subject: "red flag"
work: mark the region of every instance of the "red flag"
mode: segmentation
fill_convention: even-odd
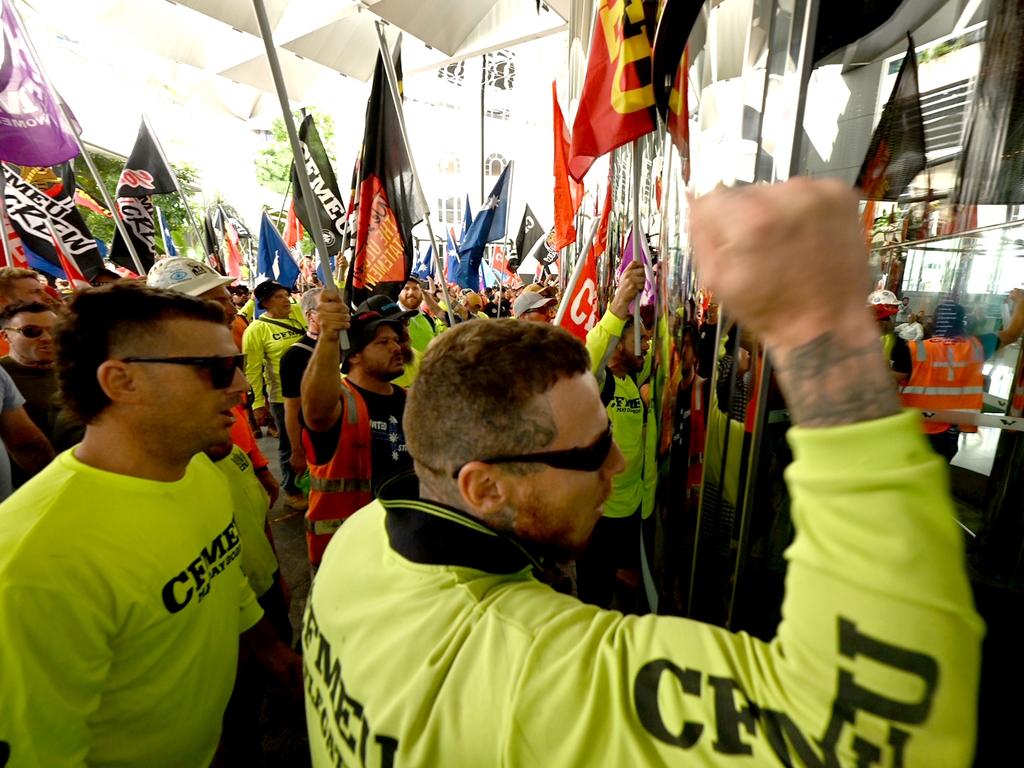
[[[23,245],[20,238],[11,223],[9,217],[3,216],[7,240],[7,249],[10,255],[10,259],[12,263],[4,263],[4,266],[8,266],[26,269],[29,268]],[[0,259],[2,259],[3,253],[0,249]]]
[[[106,209],[90,195],[82,189],[76,189],[74,195],[74,203],[90,210],[97,214],[108,218],[112,218],[111,212]]]
[[[669,97],[667,121],[667,129],[682,159],[683,165],[682,175],[685,181],[689,181],[690,164],[689,143],[688,82],[689,54],[689,48],[686,47],[676,71],[671,91]]]
[[[289,205],[284,234],[284,240],[289,249],[294,249],[299,241],[304,237],[304,229],[301,223],[297,218],[293,199]]]
[[[513,270],[509,268],[508,256],[504,249],[500,246],[496,246],[491,261],[491,267],[502,275],[502,282],[504,283],[506,279],[514,279],[516,276]]]
[[[608,185],[604,207],[592,247],[585,256],[586,260],[568,304],[561,326],[585,342],[588,332],[598,321],[597,260],[606,251],[611,205],[611,185]]]
[[[558,100],[556,85],[552,82],[553,102],[554,156],[554,200],[555,222],[552,246],[559,250],[575,242],[577,235],[573,221],[583,198],[583,184],[569,177],[568,164],[570,145],[570,138]]]
[[[225,217],[224,221],[225,243],[227,254],[227,262],[226,266],[228,275],[236,278],[240,278],[240,269],[242,261],[241,246],[237,231],[229,220]]]
[[[583,90],[574,123],[567,172],[580,182],[596,158],[653,130],[655,126],[654,94],[651,82],[651,50],[642,0],[600,0]]]
[[[59,259],[60,265],[73,289],[77,291],[90,287],[90,283],[84,275],[73,256],[54,227],[51,221],[48,217],[46,223]]]

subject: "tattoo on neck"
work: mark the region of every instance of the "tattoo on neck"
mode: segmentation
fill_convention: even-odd
[[[828,331],[806,344],[780,356],[776,363],[779,379],[794,422],[806,427],[835,426],[882,418],[898,413],[901,408],[897,392],[882,357],[882,349],[877,339],[852,341]]]

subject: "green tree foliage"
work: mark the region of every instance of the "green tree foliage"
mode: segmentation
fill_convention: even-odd
[[[271,138],[259,152],[255,160],[257,178],[259,183],[283,196],[288,191],[290,171],[293,157],[290,143],[282,118],[276,118],[271,127]],[[332,151],[335,131],[334,120],[329,116],[316,110],[311,110],[319,134],[337,175],[337,162]],[[297,129],[301,123],[303,115],[295,113],[294,118]]]

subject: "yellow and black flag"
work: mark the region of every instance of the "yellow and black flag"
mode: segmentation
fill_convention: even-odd
[[[356,197],[357,212],[356,243],[347,283],[350,301],[356,304],[372,294],[386,294],[396,296],[410,272],[414,258],[412,229],[424,216],[415,193],[411,162],[405,150],[398,114],[381,55],[379,53],[374,75],[371,94],[367,106],[364,139],[360,156],[359,181]],[[400,53],[393,59],[401,96],[401,65]]]

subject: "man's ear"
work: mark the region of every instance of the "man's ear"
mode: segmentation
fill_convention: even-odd
[[[98,367],[96,374],[99,385],[108,398],[114,403],[133,404],[139,402],[143,399],[143,388],[139,367],[119,360],[107,360]]]
[[[496,466],[477,461],[464,464],[459,473],[457,483],[462,500],[474,515],[485,520],[505,515],[511,502],[511,479]]]

